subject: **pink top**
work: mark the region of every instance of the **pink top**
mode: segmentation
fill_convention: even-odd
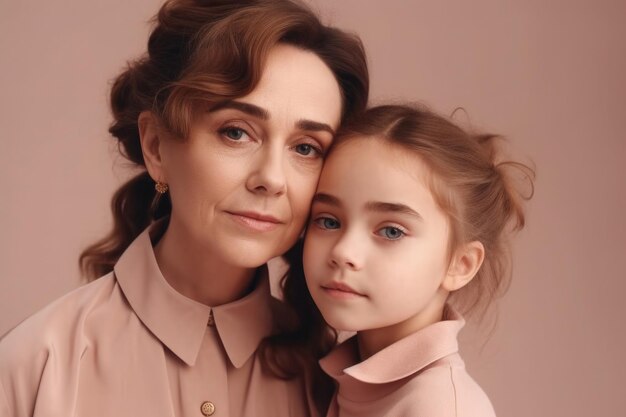
[[[104,417],[147,416],[151,417],[194,416],[234,417],[239,416],[306,416],[314,414],[301,380],[284,381],[264,373],[256,350],[262,339],[274,331],[276,310],[282,303],[271,296],[267,268],[261,268],[256,287],[249,295],[232,303],[212,308],[185,297],[170,287],[158,268],[147,229],[132,243],[119,260],[113,272],[60,298],[19,325],[0,340],[0,417],[66,417],[75,416]]]
[[[338,382],[338,388],[328,413],[328,417],[369,416],[392,416],[403,417],[414,416],[437,417],[495,417],[494,410],[486,394],[468,374],[458,352],[457,334],[464,324],[464,319],[453,309],[447,307],[444,321],[433,324],[389,346],[362,362],[358,363],[358,348],[355,336],[338,346],[320,362],[323,370]]]

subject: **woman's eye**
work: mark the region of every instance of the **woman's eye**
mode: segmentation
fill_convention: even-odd
[[[318,226],[323,229],[337,229],[340,227],[340,223],[335,219],[328,217],[321,217],[314,220],[314,223]]]
[[[312,154],[314,154],[321,155],[321,151],[317,149],[316,148],[316,147],[310,144],[306,143],[302,143],[295,146],[295,149],[297,153],[304,156],[308,156]]]
[[[246,131],[242,129],[234,127],[228,127],[221,130],[220,133],[227,137],[229,139],[237,141],[241,140],[246,133]]]
[[[397,227],[389,226],[383,228],[379,230],[378,234],[383,237],[389,240],[397,240],[403,237],[406,233],[399,228]]]

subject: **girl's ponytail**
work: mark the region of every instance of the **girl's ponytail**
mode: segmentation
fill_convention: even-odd
[[[506,221],[511,227],[510,231],[518,231],[524,228],[526,223],[524,206],[524,202],[531,199],[534,194],[534,184],[535,174],[534,169],[518,161],[502,159],[501,151],[498,147],[498,142],[504,140],[502,136],[491,134],[477,134],[473,137],[483,147],[487,159],[491,164],[498,181],[494,181],[494,186],[500,185],[503,205],[501,211],[506,219]],[[525,182],[528,187],[524,187]]]

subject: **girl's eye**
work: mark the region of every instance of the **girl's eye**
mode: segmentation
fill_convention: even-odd
[[[398,227],[388,226],[389,227],[384,227],[378,231],[378,234],[383,237],[389,240],[398,240],[402,238],[402,237],[406,235],[406,233]]]
[[[317,226],[323,229],[327,229],[331,230],[334,229],[338,229],[340,226],[340,222],[335,219],[328,217],[320,217],[316,219],[315,218],[314,222]]]
[[[322,154],[321,150],[320,150],[313,145],[308,143],[302,143],[295,146],[295,151],[299,154],[304,156],[308,156],[314,154],[318,156]]]

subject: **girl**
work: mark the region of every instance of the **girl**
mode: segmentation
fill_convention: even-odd
[[[309,292],[327,323],[335,329],[357,332],[355,336],[338,346],[320,362],[324,371],[336,381],[338,388],[328,416],[494,416],[494,411],[487,396],[466,372],[457,348],[457,333],[465,324],[461,314],[490,303],[504,284],[507,273],[506,228],[511,224],[515,230],[523,227],[522,193],[515,188],[509,168],[519,168],[532,183],[533,172],[523,164],[501,160],[492,135],[470,135],[446,119],[426,110],[404,106],[381,106],[369,110],[342,130],[325,165],[314,199],[304,246],[303,267]],[[287,295],[293,300],[293,284],[286,282]]]
[[[289,0],[170,0],[160,9],[144,56],[129,65],[115,80],[110,96],[114,121],[110,128],[124,156],[134,163],[140,173],[121,187],[113,197],[114,227],[109,235],[86,250],[80,258],[84,273],[94,281],[68,294],[20,324],[0,340],[0,417],[136,416],[304,416],[316,413],[313,394],[296,361],[283,360],[279,349],[261,348],[261,341],[269,335],[283,332],[282,305],[270,295],[266,262],[290,249],[303,230],[326,152],[342,119],[364,109],[368,93],[368,76],[365,56],[359,39],[322,24],[310,10]]]

